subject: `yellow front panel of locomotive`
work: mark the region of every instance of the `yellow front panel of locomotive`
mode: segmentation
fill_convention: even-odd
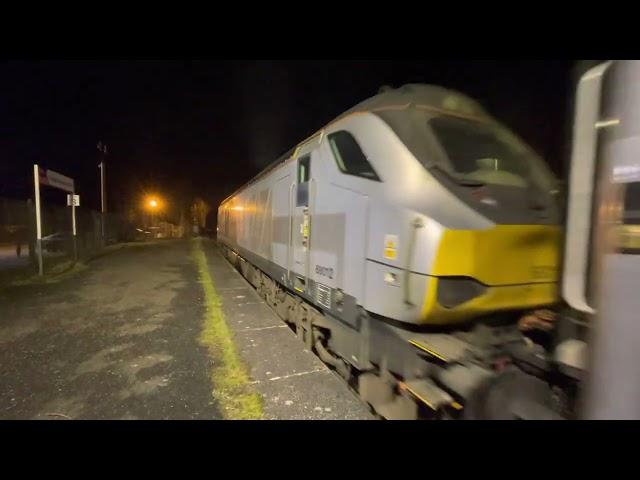
[[[500,225],[488,230],[446,230],[443,234],[425,294],[420,323],[431,324],[443,324],[460,322],[493,311],[524,309],[553,304],[559,299],[557,286],[562,236],[561,227],[541,225]],[[466,277],[474,279],[488,287],[482,294],[452,308],[445,308],[437,303],[438,277]]]

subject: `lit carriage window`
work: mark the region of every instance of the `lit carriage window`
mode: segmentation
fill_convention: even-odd
[[[631,182],[624,185],[624,199],[621,223],[619,227],[618,246],[622,253],[633,254],[640,254],[640,182]]]
[[[623,223],[625,224],[640,225],[640,182],[627,183],[624,198],[624,210]]]
[[[353,136],[348,131],[338,131],[328,136],[328,140],[337,164],[339,168],[343,173],[362,177],[373,180],[380,181],[379,177],[367,159],[364,153]]]

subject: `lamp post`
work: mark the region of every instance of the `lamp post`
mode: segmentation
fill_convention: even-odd
[[[98,151],[100,151],[101,155],[101,161],[99,165],[100,171],[101,195],[101,234],[103,247],[106,246],[106,234],[105,217],[107,208],[106,205],[106,171],[105,158],[107,154],[107,146],[100,141],[97,146]]]
[[[157,196],[153,195],[145,198],[143,203],[144,209],[148,212],[150,220],[150,227],[151,229],[155,228],[156,219],[157,213],[164,209],[164,201]]]

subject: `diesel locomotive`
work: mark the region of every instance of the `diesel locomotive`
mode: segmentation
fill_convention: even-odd
[[[577,378],[551,371],[547,363],[549,346],[522,331],[517,321],[557,303],[562,236],[558,182],[543,160],[528,145],[469,96],[437,86],[412,84],[386,90],[349,110],[283,155],[219,205],[217,238],[222,251],[314,352],[341,374],[380,415],[388,419],[443,418],[558,418],[567,408]]]

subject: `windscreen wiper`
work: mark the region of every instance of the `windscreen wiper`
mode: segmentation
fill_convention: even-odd
[[[469,178],[465,178],[464,176],[457,176],[452,174],[445,169],[437,165],[433,165],[431,168],[438,171],[450,180],[462,186],[469,187],[481,187],[486,185],[485,182]]]
[[[485,186],[484,182],[478,180],[461,177],[462,178],[456,178],[456,181],[459,185],[469,187],[480,187]]]

